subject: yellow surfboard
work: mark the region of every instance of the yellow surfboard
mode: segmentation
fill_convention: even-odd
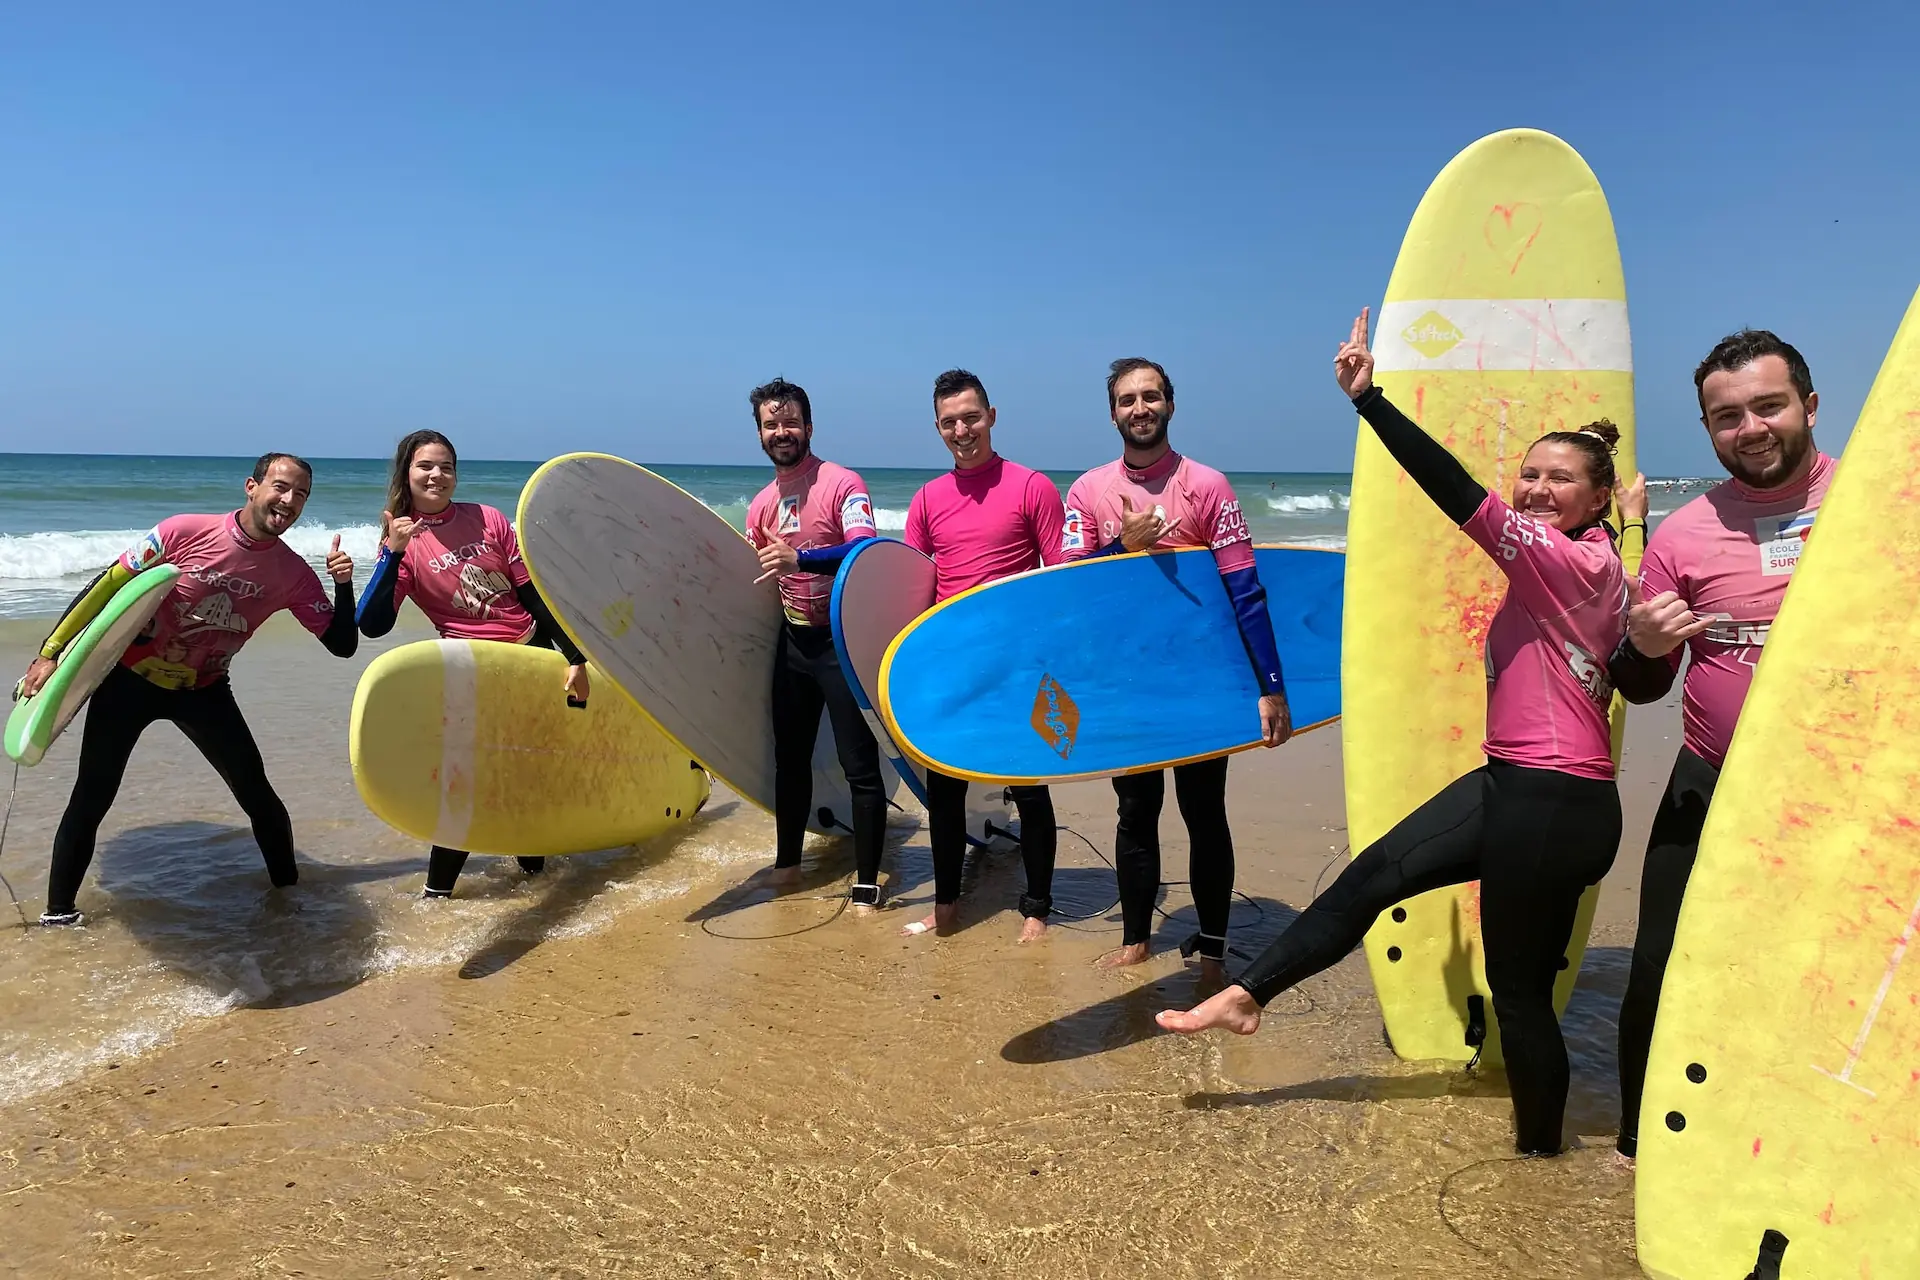
[[[1411,220],[1375,324],[1376,381],[1400,408],[1452,451],[1480,481],[1505,496],[1530,444],[1542,434],[1609,417],[1622,431],[1616,467],[1625,478],[1635,474],[1630,341],[1622,270],[1608,204],[1591,170],[1574,150],[1549,133],[1514,129],[1481,139],[1454,158],[1430,186]],[[1361,423],[1349,518],[1342,674],[1344,765],[1350,842],[1356,855],[1451,781],[1481,765],[1486,703],[1483,640],[1507,585],[1489,558],[1448,522]],[[1368,960],[1393,1048],[1402,1058],[1467,1060],[1474,1054],[1468,1029],[1484,1027],[1486,1059],[1500,1060],[1478,927],[1478,885],[1424,894],[1381,916],[1365,939]],[[1586,895],[1555,996],[1563,1009],[1582,958],[1596,896]],[[1614,711],[1617,759],[1621,706]]]
[[[1920,295],[1915,296],[1859,418],[1767,641],[1708,814],[1663,988],[1643,1100],[1636,1195],[1638,1250],[1644,1271],[1663,1280],[1719,1280],[1753,1274],[1790,1280],[1920,1277],[1920,953],[1920,596]]]
[[[598,671],[585,708],[570,708],[562,691],[566,660],[549,649],[486,641],[440,640],[404,644],[377,657],[362,674],[352,707],[349,748],[355,784],[368,808],[390,825],[421,840],[478,853],[546,856],[617,847],[652,837],[689,818],[707,801],[711,785],[707,774]]]

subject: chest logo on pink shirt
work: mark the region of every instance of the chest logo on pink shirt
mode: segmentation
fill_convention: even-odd
[[[1049,674],[1043,674],[1039,683],[1031,717],[1031,724],[1035,731],[1063,760],[1068,759],[1075,743],[1080,722],[1080,714],[1076,703],[1062,686]]]
[[[1792,574],[1812,529],[1817,509],[1784,516],[1763,517],[1755,522],[1762,575],[1767,576],[1783,576]]]
[[[229,634],[246,634],[250,628],[247,619],[234,613],[232,597],[223,592],[216,592],[197,601],[183,601],[175,606],[179,627],[178,635],[183,638],[197,636],[211,631]]]
[[[783,535],[800,533],[801,528],[799,510],[800,497],[791,496],[781,498],[778,509],[778,521],[776,532]]]
[[[489,618],[496,602],[511,591],[511,584],[505,576],[497,571],[487,570],[474,563],[467,563],[459,573],[459,586],[453,594],[454,605],[470,615],[479,618]]]

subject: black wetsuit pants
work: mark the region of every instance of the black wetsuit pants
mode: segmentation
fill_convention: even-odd
[[[799,866],[813,798],[813,759],[823,707],[829,717],[838,760],[849,787],[851,814],[833,814],[834,821],[852,827],[856,865],[855,902],[877,902],[878,873],[884,845],[886,802],[878,745],[847,683],[828,627],[799,627],[784,624],[777,649],[772,688],[772,709],[775,761],[776,867]]]
[[[1677,756],[1663,800],[1652,825],[1641,884],[1638,922],[1629,980],[1619,1016],[1618,1061],[1623,1115],[1617,1145],[1622,1154],[1636,1155],[1639,1111],[1656,1015],[1667,964],[1674,944],[1679,914],[1720,770],[1683,746]]]
[[[1026,890],[1018,902],[1022,916],[1045,920],[1052,911],[1051,889],[1057,849],[1056,819],[1049,789],[1044,786],[1016,786],[1008,789],[1021,823],[1020,840],[1026,877]],[[968,782],[930,770],[927,775],[930,840],[935,873],[936,905],[950,905],[959,900],[967,846],[966,801]]]
[[[1444,886],[1479,880],[1485,966],[1506,1060],[1521,1152],[1558,1153],[1571,1070],[1552,995],[1584,889],[1602,880],[1615,858],[1622,824],[1616,783],[1492,761],[1456,780],[1362,852],[1237,980],[1260,1004],[1344,958],[1359,943],[1380,913],[1408,898]]]
[[[1176,801],[1189,835],[1189,880],[1199,924],[1198,951],[1202,956],[1223,960],[1235,869],[1233,845],[1226,812],[1226,786],[1229,756],[1173,767]],[[1115,861],[1123,923],[1123,945],[1149,942],[1160,879],[1159,821],[1165,796],[1165,771],[1117,776],[1111,781],[1118,800]]]
[[[294,885],[298,880],[290,816],[265,775],[262,756],[225,677],[207,687],[179,690],[163,689],[124,667],[116,666],[95,691],[88,705],[75,784],[54,839],[46,911],[56,915],[74,911],[76,895],[94,854],[98,829],[116,797],[134,748],[146,728],[157,721],[171,721],[211,764],[248,817],[274,886]]]

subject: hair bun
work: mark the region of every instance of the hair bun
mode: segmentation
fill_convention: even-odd
[[[1609,418],[1602,418],[1578,428],[1577,434],[1591,435],[1599,438],[1611,452],[1615,451],[1620,437],[1620,430]]]

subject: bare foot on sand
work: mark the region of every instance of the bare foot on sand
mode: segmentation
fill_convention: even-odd
[[[930,933],[942,936],[952,933],[957,923],[957,903],[949,904],[937,904],[932,912],[921,920],[910,923],[901,929],[902,936],[918,936]]]
[[[1047,926],[1046,920],[1034,917],[1025,917],[1018,942],[1023,944],[1040,940],[1046,936]]]
[[[875,904],[855,903],[851,905],[852,914],[858,918],[866,918],[877,914],[879,907]]]
[[[1100,957],[1095,963],[1095,967],[1101,969],[1112,969],[1144,963],[1149,957],[1149,943],[1139,943],[1125,945]]]
[[[778,886],[791,886],[797,884],[800,880],[803,868],[800,864],[785,867],[775,866],[766,871],[766,882],[771,885]]]
[[[1636,1168],[1636,1162],[1635,1157],[1627,1155],[1617,1150],[1611,1152],[1610,1161],[1613,1168],[1621,1172],[1628,1173],[1634,1172]]]
[[[1228,987],[1188,1011],[1166,1010],[1156,1015],[1156,1022],[1165,1029],[1183,1034],[1190,1034],[1216,1027],[1241,1035],[1253,1035],[1261,1022],[1261,1008],[1245,988],[1236,985]]]
[[[1222,960],[1201,956],[1200,961],[1199,988],[1211,992],[1217,992],[1226,987],[1228,981],[1226,968]]]

